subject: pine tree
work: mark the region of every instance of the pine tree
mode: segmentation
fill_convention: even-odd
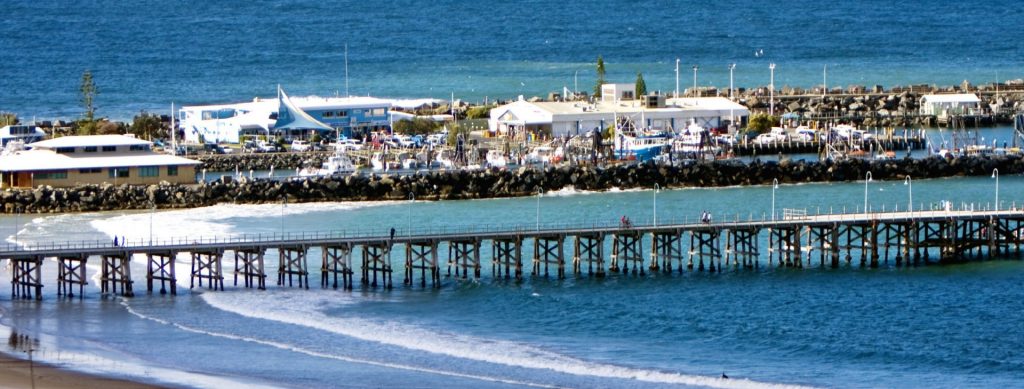
[[[597,73],[597,81],[594,90],[594,96],[600,98],[601,96],[601,87],[605,82],[605,67],[603,59],[600,54],[597,59],[596,71]]]
[[[637,77],[635,84],[635,92],[637,97],[647,95],[647,89],[645,81],[642,75],[642,73],[638,72]]]
[[[82,97],[82,102],[85,107],[85,119],[90,122],[95,121],[95,113],[94,100],[98,91],[94,83],[92,75],[90,70],[86,70],[83,74],[80,90]]]

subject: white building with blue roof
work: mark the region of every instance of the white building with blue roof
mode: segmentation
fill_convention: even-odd
[[[182,107],[177,114],[181,129],[187,142],[225,143],[239,143],[242,136],[282,136],[288,139],[307,139],[315,133],[332,138],[336,136],[361,137],[372,131],[389,129],[390,100],[371,97],[321,97],[317,96],[299,97],[290,97],[283,90],[279,90],[279,97],[270,99],[257,98],[250,102]]]

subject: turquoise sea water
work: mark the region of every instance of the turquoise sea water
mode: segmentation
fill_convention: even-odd
[[[693,86],[692,65],[699,65],[697,85],[729,86],[728,63],[736,63],[735,85],[750,88],[769,84],[769,63],[775,62],[775,84],[808,87],[820,84],[826,64],[830,87],[856,85],[958,84],[965,79],[977,84],[1024,77],[1020,54],[1019,4],[1011,0],[972,2],[917,1],[893,2],[873,0],[836,4],[802,0],[774,2],[750,1],[691,2],[661,1],[641,3],[627,1],[567,2],[544,0],[475,3],[455,1],[333,2],[307,1],[139,1],[130,3],[102,0],[80,2],[11,0],[4,2],[5,22],[0,24],[0,46],[5,54],[0,66],[0,110],[14,112],[27,119],[73,118],[82,115],[78,89],[83,71],[91,69],[100,92],[96,102],[99,115],[128,119],[143,109],[167,113],[171,102],[186,104],[245,101],[257,96],[273,96],[279,83],[293,95],[345,93],[345,48],[348,44],[349,94],[388,97],[455,97],[474,101],[546,94],[566,87],[593,90],[595,57],[605,56],[609,81],[632,83],[641,71],[650,90],[675,90],[675,59],[680,58],[680,88]]]
[[[768,386],[863,387],[1014,387],[1024,385],[1024,338],[1018,329],[1024,310],[1024,263],[1015,258],[950,266],[859,268],[856,251],[853,265],[799,270],[767,267],[763,256],[759,270],[636,276],[613,275],[605,279],[571,276],[565,280],[529,277],[522,282],[496,280],[490,277],[489,250],[483,250],[484,278],[476,280],[445,279],[440,290],[401,287],[400,266],[395,290],[357,288],[351,292],[319,289],[318,251],[310,252],[311,290],[274,286],[276,253],[268,253],[268,291],[255,291],[233,286],[229,275],[225,292],[188,291],[188,257],[179,257],[179,297],[145,294],[143,258],[135,261],[137,298],[100,298],[94,279],[83,300],[61,300],[48,280],[43,302],[12,300],[0,294],[0,323],[42,340],[36,359],[186,386],[221,386],[227,382],[292,387],[498,387],[511,386],[576,387],[764,387]],[[0,228],[24,243],[61,239],[109,239],[114,234],[144,241],[152,224],[156,239],[331,229],[382,235],[389,229],[455,228],[491,224],[529,228],[563,223],[588,224],[614,223],[624,213],[638,223],[650,223],[656,206],[659,223],[695,218],[706,209],[719,220],[770,216],[772,189],[767,187],[662,190],[656,195],[650,190],[597,193],[559,191],[532,198],[469,201],[232,205],[178,211],[105,213],[5,218]],[[916,208],[945,200],[991,208],[996,180],[981,177],[870,183],[866,185],[872,210],[905,208],[912,188]],[[776,209],[850,210],[863,205],[865,184],[854,183],[782,185],[775,192]],[[1001,207],[1020,207],[1023,181],[1017,176],[1000,177]],[[54,280],[56,265],[50,261],[43,279]],[[393,257],[397,266],[404,255],[398,250]],[[724,371],[731,379],[717,379]]]

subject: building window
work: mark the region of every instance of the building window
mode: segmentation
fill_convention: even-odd
[[[385,110],[384,108],[377,108],[372,110],[372,116],[379,117],[385,116],[386,115]]]
[[[130,151],[145,151],[149,150],[149,145],[130,145]]]
[[[363,112],[363,110],[361,109],[353,109],[352,112],[354,114],[362,114]]]
[[[87,146],[83,148],[84,153],[85,152],[96,152],[98,151],[98,147],[96,146]]]
[[[177,176],[178,174],[178,166],[168,166],[167,169],[167,176]]]
[[[79,174],[94,174],[101,173],[102,168],[81,168],[83,169],[79,169]]]
[[[105,152],[115,152],[116,150],[116,146],[102,146],[102,151]]]
[[[159,177],[159,167],[153,166],[145,166],[143,167],[139,167],[139,177]]]
[[[74,147],[59,147],[55,149],[56,153],[61,154],[67,154],[74,153],[75,149]]]
[[[346,117],[348,116],[348,112],[346,111],[337,111],[337,117]]]
[[[322,117],[325,118],[329,118],[334,116],[334,112],[332,111],[325,111],[322,113]]]
[[[108,173],[109,178],[125,178],[129,177],[129,169],[125,167],[123,168],[109,168]]]
[[[43,171],[34,173],[33,176],[36,179],[44,180],[67,179],[67,170],[53,170],[49,171]]]

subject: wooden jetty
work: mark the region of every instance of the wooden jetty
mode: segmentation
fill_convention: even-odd
[[[44,285],[41,268],[48,261],[58,263],[57,289],[60,296],[82,296],[87,282],[86,265],[90,259],[99,259],[101,292],[105,295],[133,296],[135,292],[131,261],[134,257],[146,258],[146,292],[177,294],[178,268],[174,267],[179,254],[190,259],[189,286],[223,291],[226,276],[223,262],[234,257],[233,286],[242,278],[244,288],[265,289],[267,252],[277,252],[277,286],[309,288],[309,252],[320,251],[321,288],[353,290],[357,266],[361,288],[393,288],[392,275],[396,266],[404,266],[403,284],[409,287],[441,287],[441,266],[446,267],[446,276],[459,279],[480,278],[483,265],[489,261],[494,279],[521,279],[527,276],[524,267],[529,265],[529,276],[566,278],[570,271],[577,276],[636,275],[734,271],[762,267],[811,267],[836,268],[844,264],[869,268],[966,261],[1019,254],[1024,228],[1024,210],[943,210],[806,215],[806,211],[786,210],[780,219],[741,220],[649,225],[560,226],[463,228],[376,235],[338,232],[315,232],[246,236],[224,239],[174,239],[118,246],[107,242],[58,242],[0,249],[0,259],[8,259],[11,278],[11,298],[41,298]]]

